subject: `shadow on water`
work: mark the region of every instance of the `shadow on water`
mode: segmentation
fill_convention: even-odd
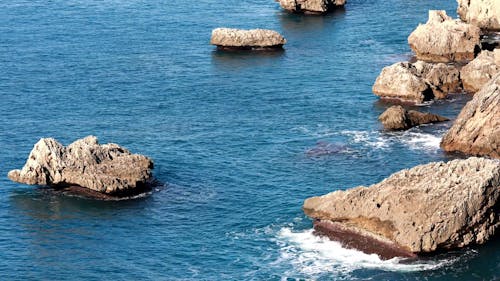
[[[340,20],[345,17],[345,7],[340,7],[335,9],[331,12],[325,15],[310,15],[298,14],[290,13],[285,11],[281,11],[278,16],[280,22],[283,30],[288,33],[301,34],[306,32],[320,30],[324,28],[329,26],[333,20]]]
[[[252,51],[250,50],[234,50],[230,51],[224,50],[219,50],[217,49],[212,52],[212,61],[213,65],[219,68],[229,70],[235,70],[255,67],[265,65],[271,63],[277,59],[283,57],[286,51],[285,49],[267,50]]]

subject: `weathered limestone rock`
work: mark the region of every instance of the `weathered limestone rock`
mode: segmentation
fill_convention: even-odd
[[[251,50],[270,49],[281,49],[286,42],[285,38],[277,32],[272,30],[258,29],[246,30],[226,28],[218,28],[213,30],[210,43],[221,49],[247,49]]]
[[[458,70],[455,66],[442,63],[434,64],[419,61],[415,63],[403,62],[399,62],[384,68],[379,76],[378,76],[372,89],[375,94],[383,98],[396,99],[408,102],[416,103],[420,103],[434,99],[441,99],[446,97],[449,92],[454,92],[459,90],[461,84]]]
[[[380,115],[379,118],[383,125],[386,130],[406,130],[413,127],[423,124],[433,123],[438,122],[448,121],[449,119],[441,116],[429,113],[423,113],[413,110],[408,111],[400,105],[396,105],[389,108]]]
[[[444,136],[441,142],[442,149],[446,151],[458,151],[466,154],[473,155],[487,156],[495,158],[500,158],[500,73],[498,73],[478,92],[474,95],[473,99],[466,104],[450,129]]]
[[[473,60],[461,69],[460,74],[462,81],[464,89],[469,92],[474,93],[480,90],[495,74],[500,72],[500,49],[496,49],[494,52],[488,51],[483,51]]]
[[[441,62],[464,61],[473,60],[476,50],[480,48],[480,29],[476,26],[462,22],[459,20],[453,20],[451,17],[447,16],[445,11],[429,10],[429,18],[426,24],[418,26],[410,35],[408,39],[408,43],[415,53],[418,59],[431,62]]]
[[[343,6],[347,0],[278,0],[282,8],[291,12],[297,13],[316,14],[321,14],[326,13],[336,6]]]
[[[368,245],[378,245],[367,251],[373,251],[385,258],[397,256],[411,256],[415,254],[431,252],[438,250],[458,248],[474,244],[482,244],[494,236],[500,225],[499,199],[500,195],[500,161],[474,157],[464,160],[454,160],[447,163],[435,162],[397,172],[381,182],[368,187],[361,186],[344,191],[336,191],[323,196],[306,199],[303,208],[306,215],[315,219],[315,230],[343,243],[347,239],[347,245],[364,251]]]
[[[117,196],[126,196],[144,192],[152,176],[153,163],[149,158],[136,154],[132,154],[127,150],[114,143],[100,145],[96,137],[89,136],[79,140],[65,147],[54,139],[50,138],[44,138],[37,142],[32,150],[26,163],[21,170],[11,170],[7,176],[12,180],[20,183],[42,185],[66,187],[71,186],[77,186],[86,188],[96,192]]]
[[[493,30],[500,30],[500,1],[496,0],[457,0],[458,4],[457,12],[459,16],[463,21],[476,25],[482,29]]]

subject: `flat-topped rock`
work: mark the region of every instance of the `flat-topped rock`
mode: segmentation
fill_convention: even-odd
[[[465,90],[471,93],[474,93],[478,91],[496,74],[500,72],[500,49],[496,49],[493,51],[483,51],[473,60],[461,69],[460,74],[462,81],[464,89]]]
[[[74,142],[66,147],[52,138],[43,138],[35,144],[22,170],[11,170],[7,176],[13,181],[33,185],[44,185],[63,188],[74,186],[89,189],[89,193],[96,192],[117,197],[138,194],[147,190],[152,174],[153,162],[146,156],[131,153],[124,148],[112,143],[100,145],[96,137],[90,136]]]
[[[286,10],[294,13],[317,14],[323,14],[328,12],[337,6],[342,6],[346,4],[346,0],[277,0],[282,8]]]
[[[496,158],[500,158],[500,73],[498,73],[487,83],[483,87],[480,91],[475,94],[472,100],[468,102],[462,110],[452,126],[443,137],[441,144],[443,150],[451,152],[461,152],[469,155],[486,156]]]
[[[463,22],[459,20],[453,20],[451,17],[447,16],[445,11],[429,10],[429,18],[426,24],[421,24],[412,32],[408,38],[408,42],[412,50],[416,53],[417,59],[430,62],[454,62],[469,61],[474,59],[476,50],[480,49],[480,30],[477,26]]]
[[[220,49],[233,49],[256,50],[260,50],[281,49],[286,42],[284,37],[276,31],[263,29],[254,29],[248,30],[225,28],[218,28],[213,30],[210,43],[217,46]]]
[[[458,4],[457,12],[459,16],[463,21],[476,25],[482,29],[491,30],[500,30],[500,1],[496,0],[457,0]]]
[[[410,128],[424,124],[447,121],[450,119],[435,114],[427,113],[422,113],[418,111],[412,110],[407,111],[405,108],[399,105],[396,105],[389,108],[380,115],[378,119],[382,122],[383,125],[386,130],[406,130]]]
[[[465,160],[455,160],[448,162],[435,162],[400,171],[392,175],[379,183],[366,187],[362,186],[344,191],[337,191],[321,196],[306,199],[303,207],[305,214],[315,220],[315,230],[350,247],[369,252],[374,252],[386,259],[397,256],[410,257],[416,254],[430,253],[435,251],[453,249],[475,244],[483,244],[494,236],[500,226],[500,215],[498,211],[500,192],[500,161],[473,157]]]

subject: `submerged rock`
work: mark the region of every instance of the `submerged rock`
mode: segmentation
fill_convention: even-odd
[[[235,49],[254,50],[258,50],[281,49],[286,42],[285,38],[277,32],[272,30],[258,29],[247,30],[226,28],[218,28],[213,30],[210,43],[217,46],[220,49]]]
[[[476,25],[482,29],[493,30],[500,30],[500,1],[496,0],[457,0],[458,4],[457,12],[459,16],[463,21]]]
[[[321,14],[326,13],[332,9],[336,6],[343,6],[347,0],[278,0],[282,8],[291,12],[297,13],[314,14]]]
[[[413,103],[420,103],[434,99],[441,99],[446,97],[449,92],[454,92],[460,90],[461,81],[460,83],[459,70],[453,65],[447,65],[443,63],[434,64],[421,61],[415,63],[405,62],[399,62],[390,66],[384,67],[381,73],[377,78],[372,88],[373,93],[383,98],[396,99]]]
[[[427,113],[423,113],[413,110],[408,111],[401,106],[397,105],[389,108],[380,115],[379,119],[382,123],[385,129],[390,130],[406,130],[413,127],[423,124],[433,123],[438,122],[448,121],[450,119],[435,114]]]
[[[434,162],[397,172],[381,182],[368,187],[361,186],[345,191],[338,191],[305,200],[303,208],[306,215],[315,219],[315,230],[350,247],[369,252],[374,252],[387,259],[397,256],[410,257],[417,254],[464,247],[468,245],[484,243],[494,236],[500,225],[499,203],[500,191],[500,161],[473,157],[465,160],[456,160],[448,162]]]
[[[443,150],[452,152],[456,151],[471,155],[486,156],[496,158],[500,158],[500,73],[498,73],[478,92],[474,96],[472,100],[468,102],[462,110],[452,126],[444,136],[441,142],[441,146]]]
[[[7,176],[13,181],[33,185],[44,185],[71,189],[72,185],[74,190],[84,188],[92,190],[86,193],[98,193],[120,197],[142,193],[147,190],[152,174],[153,163],[149,158],[142,155],[132,154],[127,150],[114,143],[100,145],[96,137],[90,136],[79,140],[65,147],[54,139],[50,138],[43,138],[35,144],[24,167],[20,170],[11,170]]]
[[[483,51],[473,60],[461,69],[460,74],[462,81],[464,89],[469,92],[474,93],[480,90],[495,74],[500,72],[500,49],[495,49],[493,52],[489,51]]]
[[[429,10],[429,18],[426,24],[420,25],[412,32],[408,38],[408,42],[411,48],[415,52],[418,59],[431,62],[469,61],[474,58],[476,50],[480,49],[480,29],[474,25],[465,23],[447,16],[445,11]]]

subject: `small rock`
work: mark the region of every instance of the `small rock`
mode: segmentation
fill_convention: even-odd
[[[500,49],[493,52],[489,51],[483,51],[473,60],[461,69],[460,74],[462,81],[464,89],[469,92],[474,93],[480,90],[495,74],[500,72]]]
[[[482,29],[491,30],[500,30],[500,1],[496,0],[457,0],[459,5],[457,9],[457,13],[462,20],[468,23],[474,24]]]
[[[284,37],[277,32],[272,30],[258,29],[246,30],[226,28],[218,28],[213,30],[210,43],[217,46],[220,49],[233,49],[256,50],[260,50],[281,49],[284,44],[286,44]]]
[[[380,115],[379,118],[383,125],[386,130],[406,130],[413,127],[423,124],[433,123],[438,122],[448,121],[449,119],[441,116],[429,113],[423,113],[413,110],[408,111],[401,106],[397,105],[389,108]]]
[[[343,6],[347,0],[279,0],[280,6],[284,9],[291,12],[295,13],[316,14],[322,14],[326,13],[332,9],[337,6]]]

